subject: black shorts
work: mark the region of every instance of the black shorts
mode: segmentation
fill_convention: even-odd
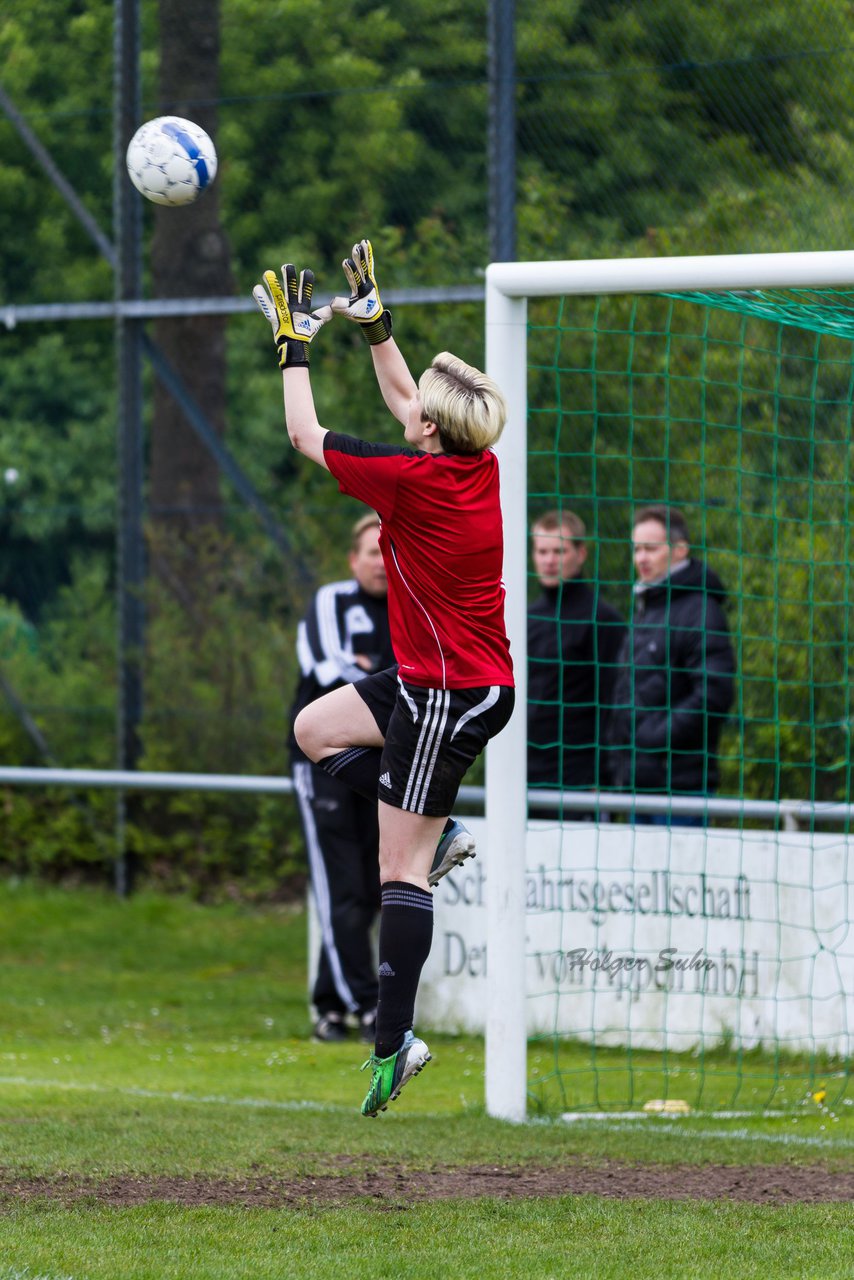
[[[447,817],[451,812],[464,775],[490,739],[504,728],[513,710],[515,695],[513,687],[499,685],[457,690],[444,690],[405,684],[394,667],[357,681],[354,687],[370,709],[385,740],[381,762],[378,798],[393,807],[427,816]]]

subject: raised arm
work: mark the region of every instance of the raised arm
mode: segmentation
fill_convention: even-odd
[[[409,405],[418,388],[394,339],[390,337],[387,341],[370,347],[375,372],[385,403],[396,419],[406,425]]]
[[[318,422],[309,376],[309,349],[311,341],[322,326],[331,318],[332,312],[328,306],[312,312],[310,308],[314,279],[312,271],[303,270],[297,280],[296,268],[290,263],[282,266],[284,291],[273,271],[265,271],[264,284],[253,288],[253,296],[271,326],[279,355],[279,364],[283,372],[283,387],[286,427],[293,446],[311,460],[326,468],[323,441],[327,432]]]
[[[417,387],[403,356],[392,337],[392,314],[382,303],[374,274],[373,250],[369,240],[363,240],[353,246],[352,257],[345,258],[342,264],[350,289],[350,296],[333,298],[331,306],[333,312],[343,315],[359,324],[364,337],[370,345],[375,372],[386,405],[399,422],[406,424],[409,405]]]
[[[286,427],[293,447],[311,460],[328,469],[325,459],[323,442],[328,430],[320,425],[316,414],[308,367],[295,367],[283,370],[283,387]]]

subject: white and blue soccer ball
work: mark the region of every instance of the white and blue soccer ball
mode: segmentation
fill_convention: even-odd
[[[217,173],[217,154],[211,138],[201,127],[190,121],[176,116],[162,116],[144,123],[134,135],[127,149],[126,162],[131,182],[143,196],[155,203],[168,206],[182,206],[193,202],[211,185]]]

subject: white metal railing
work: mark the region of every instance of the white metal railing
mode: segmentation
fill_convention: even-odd
[[[854,822],[854,804],[788,799],[777,801],[715,796],[636,795],[601,791],[538,790],[528,790],[528,809],[531,817],[536,817],[538,811],[564,809],[568,816],[573,812],[603,811],[608,813],[671,814],[780,822],[784,825]],[[81,790],[94,789],[201,791],[290,795],[294,791],[291,777],[274,775],[236,775],[207,773],[157,772],[0,766],[0,785],[43,786],[61,786]],[[466,805],[483,807],[486,789],[482,786],[471,785],[460,787],[458,799]]]

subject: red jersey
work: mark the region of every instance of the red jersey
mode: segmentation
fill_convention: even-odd
[[[389,621],[393,646],[402,680],[416,685],[449,689],[513,684],[513,670],[504,622],[503,539],[497,456],[489,449],[474,455],[433,454],[397,446],[372,444],[330,431],[324,438],[324,459],[342,492],[362,500],[377,512],[381,521],[380,543],[388,580]]]

